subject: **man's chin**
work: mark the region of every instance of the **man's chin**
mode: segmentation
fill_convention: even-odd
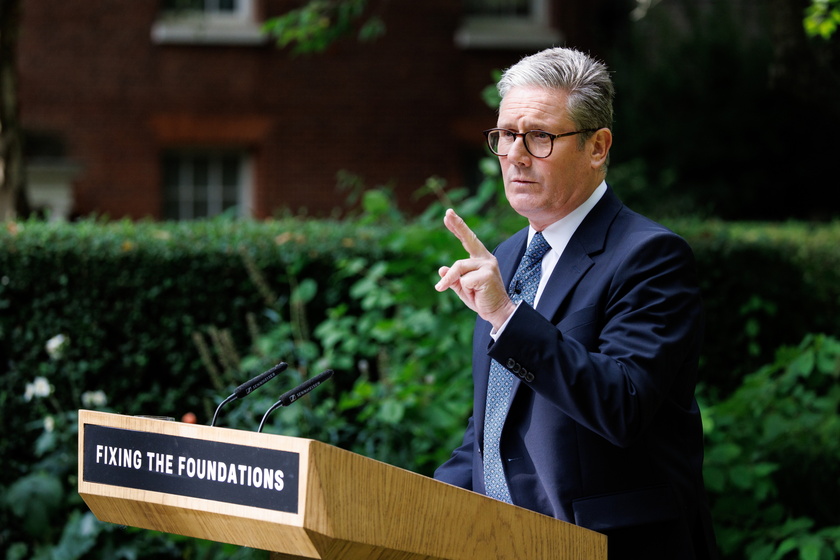
[[[524,217],[529,218],[539,214],[543,205],[537,203],[537,202],[532,195],[520,194],[514,194],[507,197],[509,203],[513,210]]]

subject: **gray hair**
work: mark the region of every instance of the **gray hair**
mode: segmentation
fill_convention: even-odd
[[[532,86],[564,91],[568,96],[567,109],[568,115],[578,130],[608,128],[612,128],[614,88],[606,65],[576,50],[567,48],[550,48],[524,58],[506,70],[497,85],[499,93],[502,98],[514,87]],[[579,136],[579,147],[583,145],[591,133]]]

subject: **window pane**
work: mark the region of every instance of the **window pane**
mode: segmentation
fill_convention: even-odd
[[[239,180],[240,166],[239,158],[230,156],[221,158],[222,181],[224,185],[238,184]]]
[[[533,0],[467,0],[466,7],[467,14],[475,16],[484,16],[507,17],[528,16],[531,12],[531,5]]]
[[[222,209],[226,210],[239,204],[239,194],[241,181],[241,167],[239,158],[231,157],[226,157],[221,160],[222,202]]]
[[[208,216],[206,200],[199,200],[197,197],[193,202],[192,211],[192,215],[187,218],[190,219],[197,219],[209,217]]]
[[[209,183],[209,161],[207,157],[197,156],[193,159],[192,168],[193,173],[192,180],[193,185],[199,188],[206,190],[207,186]]]
[[[162,163],[163,197],[163,218],[169,220],[178,218],[179,214],[178,207],[179,163],[177,159],[169,156],[165,156]]]
[[[179,180],[179,163],[176,158],[169,156],[165,156],[163,159],[163,168],[162,173],[164,186],[167,187],[167,192],[169,191],[169,187],[177,187]]]
[[[181,202],[188,204],[189,212],[185,217],[186,219],[207,217],[207,191],[209,168],[208,170],[209,163],[207,158],[202,156],[195,156],[189,159],[188,168],[189,175],[187,179],[192,195],[191,199],[185,199]]]
[[[236,12],[237,4],[236,0],[218,0],[218,11],[231,13]]]
[[[235,14],[241,0],[164,0],[163,7],[163,11],[181,11],[202,12],[210,14],[214,13]]]

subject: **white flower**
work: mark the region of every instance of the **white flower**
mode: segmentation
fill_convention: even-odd
[[[63,354],[65,346],[68,344],[69,340],[64,334],[58,334],[47,341],[45,348],[51,359],[56,360],[61,358]]]
[[[49,396],[51,394],[53,387],[51,386],[46,378],[39,376],[31,383],[27,383],[24,397],[27,402],[32,400],[34,397],[40,398]]]
[[[46,416],[44,419],[44,428],[46,432],[51,432],[54,430],[55,426],[55,421],[53,417],[51,416]]]
[[[84,392],[81,396],[82,403],[85,408],[104,407],[107,403],[107,398],[105,394],[101,389],[96,391],[90,391]]]

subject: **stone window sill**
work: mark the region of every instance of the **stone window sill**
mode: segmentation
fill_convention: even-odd
[[[253,22],[237,19],[194,17],[181,18],[161,19],[153,25],[151,33],[152,41],[156,44],[207,45],[236,45],[249,46],[267,44],[268,38],[261,30],[259,25]]]
[[[538,49],[545,48],[560,44],[562,37],[559,31],[548,26],[528,19],[470,18],[456,32],[455,41],[458,46],[464,49]]]

